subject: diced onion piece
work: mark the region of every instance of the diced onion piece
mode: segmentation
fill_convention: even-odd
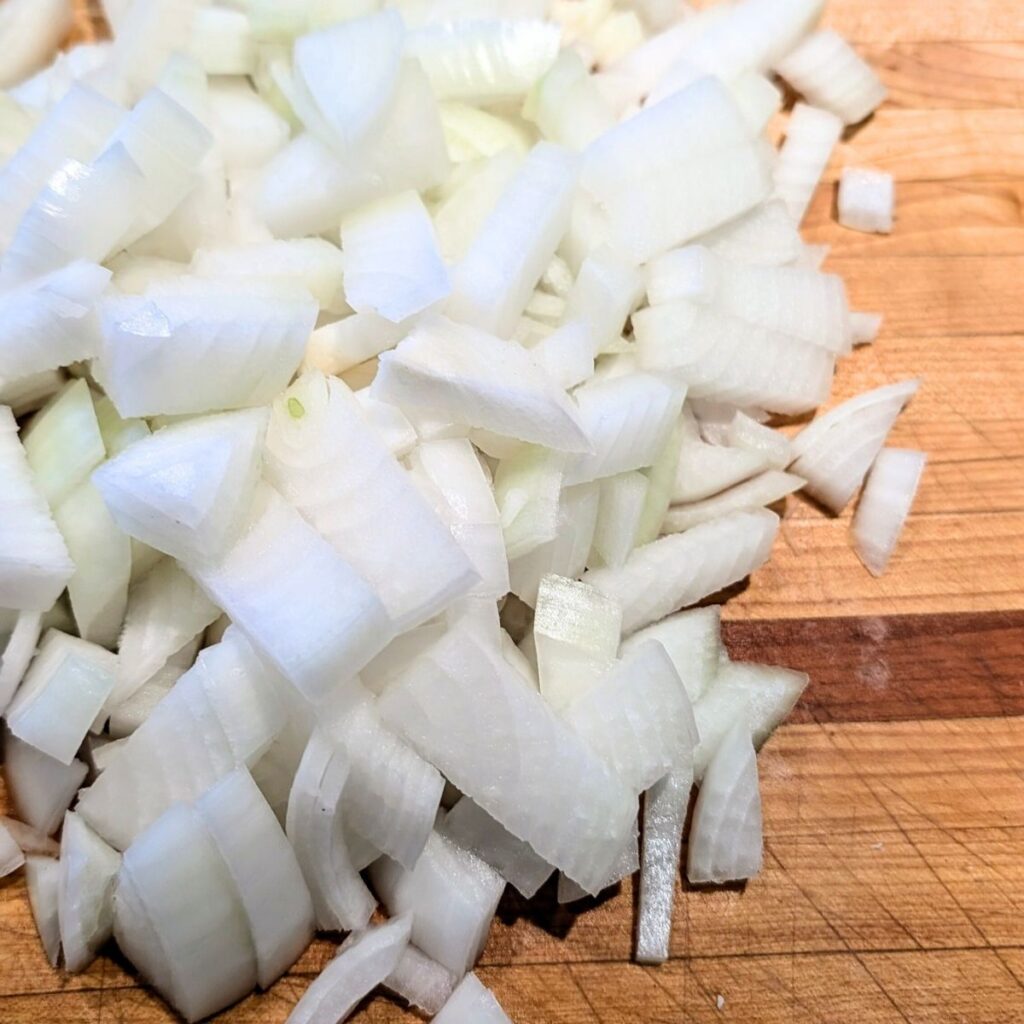
[[[5,55],[5,63],[0,78],[0,87],[7,88],[16,84],[44,66],[54,57],[61,42],[74,21],[72,6],[65,0],[13,0],[5,4],[0,15],[0,45]]]
[[[255,71],[256,59],[256,45],[248,17],[242,12],[215,6],[200,6],[195,10],[188,50],[197,60],[208,75],[249,75]]]
[[[672,662],[662,644],[652,640],[631,647],[626,656],[569,706],[565,713],[566,722],[638,795],[678,766],[685,766],[692,749],[696,728],[689,699]]]
[[[194,419],[170,425],[130,446],[95,472],[93,479],[121,530],[153,547],[184,561],[215,556],[226,550],[239,534],[255,490],[261,462],[261,447],[267,420],[264,410],[251,410]]]
[[[113,931],[113,898],[115,882],[122,858],[85,824],[79,815],[69,811],[64,818],[60,847],[59,904],[60,935],[66,969],[73,974],[86,969]]]
[[[883,315],[879,313],[859,312],[851,312],[851,337],[853,346],[871,344],[876,340],[880,332],[883,322]]]
[[[613,665],[617,654],[621,632],[622,612],[617,603],[586,584],[554,575],[546,575],[540,580],[533,629],[533,635],[540,689],[546,701],[558,711],[566,708],[590,689]]]
[[[51,629],[44,637],[38,654],[31,664],[23,682],[5,714],[10,729],[15,736],[65,765],[71,766],[77,751],[102,709],[114,685],[116,668],[116,656],[99,646]]]
[[[494,996],[479,980],[474,973],[470,973],[463,978],[441,1010],[434,1019],[439,1024],[512,1024]]]
[[[726,655],[720,634],[720,610],[717,605],[677,613],[645,628],[627,638],[622,644],[621,654],[624,658],[647,640],[655,640],[662,645],[672,662],[691,702],[696,703],[712,683],[717,675],[721,659]]]
[[[646,497],[637,527],[634,546],[648,544],[659,536],[663,522],[671,503],[678,463],[684,439],[684,428],[681,421],[677,421],[670,432],[665,444],[652,466],[645,470],[648,482]]]
[[[789,439],[783,434],[758,422],[750,416],[738,410],[730,422],[726,432],[727,443],[731,446],[762,455],[772,469],[783,470],[792,462],[792,453]]]
[[[424,190],[445,181],[451,168],[437,105],[421,67],[408,58],[402,64],[394,98],[380,124],[361,144],[338,153],[309,133],[297,136],[265,166],[257,211],[276,237],[291,238],[336,229],[343,214],[375,199],[406,189]]]
[[[420,323],[394,351],[381,357],[379,371],[371,390],[375,396],[404,408],[449,417],[457,422],[494,431],[502,435],[567,451],[586,452],[590,446],[574,404],[518,344],[438,316]]]
[[[777,63],[776,70],[807,102],[830,111],[839,116],[847,126],[861,122],[882,104],[887,96],[887,89],[873,70],[841,35],[828,29],[813,33]]]
[[[401,16],[394,9],[344,21],[297,39],[294,48],[295,73],[307,92],[328,134],[323,140],[343,152],[356,148],[384,120],[397,88],[402,60],[405,31]]]
[[[60,866],[57,860],[48,856],[32,855],[25,859],[25,874],[31,912],[48,961],[52,967],[57,968],[60,955],[59,896],[60,878]]]
[[[481,953],[505,883],[495,871],[473,854],[457,846],[437,832],[432,832],[413,870],[405,869],[387,857],[377,861],[370,869],[371,882],[391,915],[411,915],[411,941],[421,950],[458,976],[471,969]]]
[[[372,312],[354,314],[325,325],[315,330],[310,337],[305,354],[305,369],[317,369],[326,374],[339,375],[394,347],[409,333],[410,324],[395,324]]]
[[[22,851],[27,854],[40,854],[48,856],[57,857],[59,853],[59,844],[41,831],[11,817],[0,815],[0,823]]]
[[[340,1024],[347,1019],[363,999],[394,972],[409,943],[411,923],[408,917],[402,917],[353,935],[306,991],[288,1017],[288,1024]]]
[[[793,439],[793,472],[807,480],[806,491],[836,514],[840,514],[853,497],[881,449],[900,412],[920,388],[917,380],[908,380],[874,389],[845,402],[816,419]]]
[[[891,233],[893,225],[895,198],[895,186],[892,174],[869,169],[848,167],[843,170],[839,183],[838,200],[839,221],[844,226],[861,232],[886,234]]]
[[[285,387],[301,360],[316,319],[317,306],[308,293],[262,283],[255,287],[222,281],[193,290],[188,279],[181,278],[156,292],[141,296],[122,296],[108,300],[102,311],[104,342],[99,368],[103,384],[122,416],[153,416],[159,414],[192,414],[267,404]]]
[[[0,713],[4,712],[12,699],[36,651],[42,629],[42,614],[37,612],[19,612],[15,624],[0,656]]]
[[[255,951],[258,983],[265,990],[294,963],[312,938],[314,922],[312,902],[296,858],[275,816],[246,769],[240,768],[224,777],[202,796],[195,806],[220,853],[236,887],[246,916]]]
[[[797,227],[782,200],[772,197],[744,215],[701,237],[699,243],[723,258],[738,262],[767,266],[779,266],[793,262],[802,254],[804,246]]]
[[[766,468],[767,462],[762,454],[744,449],[709,444],[701,439],[698,425],[691,411],[686,409],[681,422],[683,438],[672,491],[672,502],[677,503],[698,502],[728,489],[754,476]]]
[[[125,852],[115,894],[114,932],[118,945],[161,994],[191,1023],[211,1015],[249,992],[257,982],[256,958],[245,914],[233,880],[214,841],[197,811],[186,804],[175,804],[143,832]]]
[[[879,452],[870,471],[852,523],[854,545],[860,559],[874,576],[883,575],[898,541],[918,488],[927,458],[924,453],[905,449],[886,448]]]
[[[788,121],[785,141],[781,149],[774,173],[776,192],[785,203],[790,214],[797,225],[801,223],[834,149],[843,131],[843,121],[833,113],[804,103],[797,103]]]
[[[563,48],[548,71],[537,81],[526,102],[523,114],[536,124],[545,138],[577,151],[582,150],[599,136],[613,127],[615,119],[611,106],[605,98],[577,52],[570,48]]]
[[[470,591],[478,578],[452,534],[363,417],[360,404],[342,382],[311,371],[302,377],[274,405],[267,440],[267,477],[361,577],[371,584],[398,632],[416,626],[443,610],[452,600]],[[345,460],[339,461],[338,452],[346,452]]]
[[[410,422],[397,406],[374,399],[366,388],[356,394],[366,420],[396,458],[402,459],[411,454],[418,441],[418,435]]]
[[[721,739],[707,768],[698,793],[688,845],[687,876],[692,884],[720,883],[751,878],[761,870],[763,855],[762,817],[756,757],[747,724],[741,719]]]
[[[8,406],[17,418],[37,411],[59,392],[67,380],[65,376],[60,370],[51,370],[29,375],[7,383],[0,383],[0,404]]]
[[[823,348],[749,324],[711,309],[684,301],[645,309],[633,317],[641,368],[653,371],[670,371],[688,386],[688,397],[713,399],[743,407],[758,406],[777,413],[798,414],[814,408],[826,398],[831,387],[835,356]]]
[[[179,678],[185,673],[186,669],[167,665],[147,680],[129,697],[111,709],[107,729],[110,736],[116,740],[129,736],[146,721],[158,705],[168,694]],[[113,755],[111,752],[102,758],[105,766]]]
[[[522,679],[498,652],[483,645],[467,630],[455,628],[393,682],[379,702],[384,721],[401,731],[422,755],[517,837],[529,843],[541,857],[568,873],[588,890],[601,882],[616,857],[635,812],[630,793]],[[481,715],[495,724],[491,730],[479,730]]]
[[[502,194],[463,258],[453,271],[453,291],[445,311],[454,319],[504,337],[509,337],[568,226],[580,162],[574,154],[554,144],[543,142],[535,146]]]
[[[743,722],[759,748],[792,710],[809,681],[807,674],[777,667],[737,662],[724,662],[712,685],[695,705],[695,715],[700,741],[694,756],[695,776],[699,781],[722,736],[739,720]]]
[[[454,974],[412,945],[406,945],[394,969],[383,982],[384,987],[413,1006],[431,1015],[436,1015],[450,996],[456,984],[456,978]]]
[[[407,45],[409,52],[421,62],[436,96],[442,99],[456,98],[477,103],[514,99],[525,94],[532,84],[550,68],[558,55],[561,32],[557,25],[539,20],[503,20],[482,18],[431,24],[410,32]]]
[[[208,126],[214,137],[218,151],[223,155],[229,173],[240,170],[259,168],[271,159],[288,141],[289,129],[287,121],[268,103],[262,99],[247,80],[233,77],[213,79],[209,84],[208,104],[210,109]]]
[[[609,249],[603,248],[585,258],[567,298],[565,321],[581,320],[587,324],[593,338],[595,352],[606,352],[617,342],[628,317],[640,302],[644,287],[644,276],[637,268],[619,258]]]
[[[167,663],[168,659],[217,619],[220,610],[208,600],[190,577],[171,559],[163,559],[130,590],[124,627],[119,641],[116,685],[109,702],[111,709],[126,700]]]
[[[52,835],[58,828],[65,813],[86,776],[88,770],[85,763],[76,759],[67,766],[5,730],[4,737],[4,773],[7,789],[19,817],[29,825],[45,835]]]
[[[485,157],[492,157],[505,152],[514,157],[524,156],[534,141],[532,136],[522,122],[477,108],[466,103],[448,100],[440,105],[440,114],[450,158],[456,166]],[[445,195],[458,184],[453,180],[440,185],[439,194]]]
[[[118,750],[97,780],[81,793],[76,810],[108,843],[121,850],[174,803],[193,801],[220,778],[242,764],[254,765],[285,726],[288,712],[279,692],[284,683],[265,667],[236,628],[229,629],[221,642],[204,650],[192,668],[183,675],[145,721]]]
[[[494,493],[499,512],[507,557],[510,562],[521,558],[554,540],[558,533],[560,522],[560,505],[565,459],[561,453],[530,445],[500,460],[494,479]]]
[[[642,473],[633,470],[600,480],[601,495],[598,516],[589,564],[614,567],[623,565],[634,547],[647,497],[648,478]]]
[[[440,828],[442,834],[458,845],[474,854],[493,868],[526,898],[531,899],[555,870],[535,852],[529,844],[517,838],[468,797],[462,797],[445,816]]]
[[[5,878],[22,866],[25,862],[25,856],[20,846],[12,834],[5,821],[0,821],[0,878]]]
[[[595,363],[595,344],[589,328],[584,321],[574,321],[563,325],[531,348],[531,356],[559,386],[569,389],[581,384],[593,375]]]
[[[746,577],[767,560],[779,526],[778,516],[766,510],[732,513],[681,534],[667,536],[635,550],[623,567],[589,570],[583,580],[621,603],[623,610],[623,632],[630,634],[676,610],[689,606]]]
[[[375,313],[396,324],[441,302],[452,292],[449,276],[438,248],[438,241],[427,210],[416,191],[405,191],[387,199],[377,201],[350,214],[341,223],[341,240],[345,258],[345,295],[349,305],[358,312]]]
[[[57,494],[65,488],[55,480],[46,486],[47,478],[34,475],[18,434],[18,426],[10,409],[4,405],[0,410],[0,466],[3,472],[4,486],[0,496],[0,509],[3,526],[0,530],[0,606],[34,612],[43,612],[55,602],[74,572],[74,566],[45,500],[46,496]],[[13,692],[12,674],[16,674],[16,665],[7,662],[5,653],[3,692],[8,700]],[[88,387],[80,381],[83,390],[88,402]],[[40,465],[40,450],[36,447],[36,464]],[[37,447],[42,441],[42,435],[37,433]],[[55,435],[60,432],[47,430]],[[72,463],[68,468],[75,471]]]
[[[776,470],[770,470],[717,495],[695,503],[670,508],[663,525],[663,533],[678,533],[733,512],[768,507],[803,488],[807,482],[801,477]]]

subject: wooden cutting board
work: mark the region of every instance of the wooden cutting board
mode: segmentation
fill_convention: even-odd
[[[734,656],[804,667],[814,679],[801,707],[761,752],[767,868],[744,889],[679,892],[671,962],[654,970],[630,964],[634,899],[631,885],[582,907],[558,908],[549,889],[536,906],[506,898],[478,971],[518,1024],[639,1024],[731,1021],[764,1024],[1020,1024],[1024,1019],[1024,385],[1024,6],[1017,0],[832,0],[829,17],[881,70],[893,94],[885,109],[841,146],[828,178],[846,163],[888,168],[898,179],[898,228],[889,239],[846,232],[833,222],[834,188],[821,188],[808,219],[811,239],[833,246],[829,267],[845,275],[856,309],[885,311],[886,323],[880,342],[841,364],[836,397],[909,376],[923,377],[924,388],[895,429],[893,444],[927,449],[931,459],[915,510],[889,574],[878,582],[863,570],[848,544],[848,517],[832,521],[798,499],[791,500],[774,559],[726,606],[727,639]],[[17,1024],[57,1021],[146,1024],[175,1018],[115,954],[74,978],[50,970],[40,952],[20,877],[0,886],[0,1020]],[[334,948],[319,940],[281,983],[222,1015],[233,1024],[281,1022]],[[358,1018],[380,1024],[417,1019],[379,997]]]

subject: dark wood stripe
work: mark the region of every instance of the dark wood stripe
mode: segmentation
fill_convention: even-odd
[[[789,722],[869,722],[920,719],[989,717],[1024,714],[1024,612],[1009,612],[757,621],[732,621],[723,623],[724,638],[732,658],[780,665],[808,672],[812,680]]]

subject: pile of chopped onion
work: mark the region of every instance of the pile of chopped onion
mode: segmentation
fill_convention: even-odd
[[[844,127],[866,118],[886,97],[879,79],[841,36],[818,28],[824,0],[739,0],[696,11],[674,0],[230,0],[107,0],[112,39],[55,52],[71,14],[67,0],[6,0],[0,13],[0,443],[0,708],[5,718],[4,771],[16,817],[0,821],[0,874],[25,869],[33,914],[50,963],[82,972],[111,939],[185,1020],[202,1020],[286,973],[317,932],[350,933],[289,1020],[335,1024],[381,987],[446,1024],[509,1020],[473,972],[508,884],[530,899],[549,882],[561,903],[596,894],[639,871],[637,961],[668,959],[676,875],[708,885],[753,878],[764,860],[756,752],[796,704],[808,677],[785,668],[732,661],[722,643],[715,597],[769,560],[788,496],[802,490],[838,516],[865,485],[852,530],[857,552],[874,575],[886,570],[917,487],[925,456],[884,446],[917,381],[897,381],[838,405],[797,431],[779,424],[828,404],[836,362],[879,334],[881,315],[851,311],[842,279],[819,269],[825,252],[802,241],[798,227]],[[891,230],[891,179],[848,169],[838,198],[843,222],[863,231]],[[777,74],[802,94],[776,154],[765,132],[783,105]]]

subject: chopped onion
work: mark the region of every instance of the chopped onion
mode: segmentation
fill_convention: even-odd
[[[470,973],[463,978],[441,1010],[434,1019],[441,1024],[510,1024],[510,1020],[493,995],[479,980],[474,973]]]
[[[859,168],[844,168],[840,180],[838,195],[839,222],[849,228],[860,231],[887,234],[892,232],[895,200],[895,188],[893,176],[884,172]]]
[[[758,422],[742,411],[737,411],[728,426],[726,433],[727,443],[733,447],[760,454],[767,460],[767,465],[773,469],[783,470],[792,462],[792,453],[789,439],[783,434]]]
[[[7,788],[18,816],[33,828],[46,835],[54,834],[87,774],[87,764],[75,758],[68,766],[5,730],[4,737],[4,772]]]
[[[924,453],[905,449],[885,448],[877,455],[870,471],[852,523],[854,545],[859,557],[874,576],[883,575],[898,541],[918,488],[927,458]]]
[[[851,328],[852,344],[855,346],[873,343],[879,335],[883,322],[883,315],[879,313],[851,312]]]
[[[598,137],[613,127],[615,120],[613,110],[578,54],[569,48],[561,50],[553,64],[537,82],[527,99],[523,114],[534,122],[545,137],[572,150],[581,151]]]
[[[5,711],[20,684],[31,661],[36,652],[42,628],[42,614],[37,612],[19,612],[15,624],[0,656],[0,714]]]
[[[622,566],[633,550],[647,498],[648,480],[643,473],[632,471],[605,478],[600,483],[600,502],[591,555],[588,563],[592,566],[602,565],[612,567]]]
[[[676,533],[685,531],[701,523],[716,519],[736,511],[750,510],[770,506],[804,487],[807,483],[803,478],[776,470],[770,470],[713,497],[697,502],[670,508],[662,527],[663,533]]]
[[[25,874],[31,912],[46,956],[51,966],[57,968],[60,956],[59,894],[60,882],[60,866],[57,860],[48,856],[32,855],[25,859]]]
[[[673,503],[690,503],[709,498],[749,479],[767,467],[767,460],[761,453],[739,448],[708,444],[701,439],[698,425],[691,411],[686,408],[681,421],[683,438],[671,494]]]
[[[781,199],[771,198],[740,217],[702,236],[699,243],[723,258],[737,262],[767,266],[779,266],[794,262],[804,250],[797,226]]]
[[[560,496],[562,492],[565,459],[560,453],[532,445],[524,446],[517,452],[500,460],[494,479],[494,493],[499,513],[508,560],[514,562],[556,539],[560,523]]]
[[[0,878],[5,878],[22,866],[25,862],[25,856],[20,846],[12,834],[5,821],[0,823]]]
[[[394,969],[383,982],[384,987],[413,1006],[431,1015],[436,1015],[448,999],[456,985],[455,975],[412,945],[406,945]]]
[[[13,818],[0,815],[0,822],[19,848],[26,854],[39,854],[47,856],[57,857],[59,853],[59,844],[48,836],[37,829]]]
[[[781,149],[774,173],[776,194],[784,201],[791,216],[798,226],[802,222],[814,192],[843,130],[843,121],[834,114],[811,105],[797,102],[787,125],[785,142]]]

